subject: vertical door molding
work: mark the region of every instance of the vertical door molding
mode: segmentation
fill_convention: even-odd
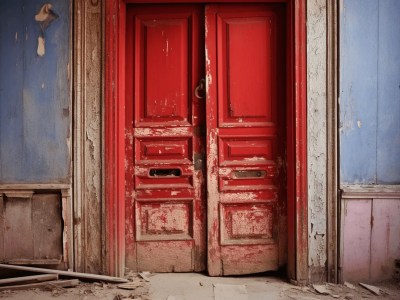
[[[327,116],[326,114],[327,122],[327,269],[327,281],[337,283],[338,281],[338,225],[338,167],[338,141],[337,137],[338,131],[338,72],[338,6],[337,1],[327,1]]]
[[[103,136],[102,132],[103,62],[102,14],[103,10],[103,0],[75,0],[73,5],[74,37],[73,51],[74,59],[73,71],[74,81],[74,108],[73,131],[74,136],[73,144],[74,191],[73,195],[74,215],[75,269],[81,272],[100,273],[104,272],[103,263],[103,230],[104,224],[103,219],[103,199],[102,152]]]
[[[294,134],[289,133],[289,137],[292,136],[292,141],[288,144],[288,148],[292,146],[294,153],[294,164],[288,164],[288,167],[294,178],[294,196],[291,200],[293,202],[294,210],[295,229],[293,238],[295,245],[295,267],[296,265],[295,278],[300,285],[309,281],[308,272],[308,255],[309,251],[308,242],[308,204],[307,187],[308,183],[307,172],[307,62],[306,58],[307,52],[306,41],[306,0],[294,0],[290,1],[292,14],[292,19],[294,22],[294,34],[290,35],[292,41],[291,46],[294,56],[291,69],[293,69],[294,77],[292,83],[294,108],[292,112],[292,127],[289,131],[293,130]],[[288,220],[291,214],[288,211]],[[289,241],[292,239],[289,233]],[[288,205],[290,207],[290,199]]]
[[[125,206],[124,159],[125,148],[124,139],[125,113],[124,109],[125,81],[125,36],[126,2],[123,0],[106,0],[105,7],[105,86],[104,118],[105,146],[104,152],[105,170],[105,176],[104,183],[105,188],[106,226],[105,236],[106,240],[106,272],[113,275],[120,276],[124,276],[125,262]]]

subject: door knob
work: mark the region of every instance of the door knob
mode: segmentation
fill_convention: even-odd
[[[199,83],[196,87],[194,93],[196,97],[196,98],[200,99],[204,99],[206,95],[205,84],[205,80],[203,77],[199,82]]]

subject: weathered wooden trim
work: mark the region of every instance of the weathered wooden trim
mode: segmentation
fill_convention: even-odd
[[[8,198],[24,198],[29,199],[33,196],[34,192],[30,190],[29,191],[21,190],[5,190],[4,193]]]
[[[103,141],[102,126],[103,67],[102,43],[103,37],[102,24],[103,0],[75,0],[74,5],[74,43],[73,47],[74,55],[74,64],[73,68],[74,80],[74,122],[73,126],[74,160],[74,237],[75,245],[74,249],[75,263],[75,269],[84,272],[102,273],[104,271],[103,264],[103,205],[103,186],[102,145]]]
[[[338,215],[338,159],[338,139],[337,135],[338,131],[338,17],[338,6],[337,1],[331,1],[327,0],[327,90],[327,180],[327,282],[338,283],[338,245],[339,241],[338,236]]]
[[[72,185],[68,184],[53,184],[49,183],[51,184],[0,184],[0,191],[5,190],[16,190],[20,191],[27,190],[63,190],[70,189]]]
[[[400,199],[400,185],[386,186],[388,185],[346,185],[341,187],[341,199],[389,199]]]
[[[290,2],[292,5],[294,21],[294,34],[292,37],[294,40],[294,62],[294,120],[294,149],[295,163],[292,167],[295,171],[295,197],[291,200],[295,202],[295,233],[296,257],[296,281],[300,284],[304,284],[309,281],[308,272],[308,204],[307,187],[308,183],[307,172],[307,62],[306,58],[307,54],[306,43],[306,0],[295,0]]]

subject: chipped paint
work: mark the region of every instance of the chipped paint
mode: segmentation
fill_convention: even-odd
[[[326,0],[307,0],[307,94],[308,124],[307,139],[308,151],[307,155],[308,169],[308,193],[309,205],[308,209],[309,239],[309,251],[308,262],[310,273],[310,278],[314,281],[324,281],[326,276],[325,274],[326,270],[325,265],[327,260],[326,231],[326,218],[327,204],[326,159],[327,135],[326,112],[326,32]],[[298,164],[295,169],[299,170]]]
[[[40,56],[44,56],[45,54],[45,32],[48,27],[53,21],[59,17],[53,10],[52,8],[53,8],[52,4],[48,3],[47,3],[42,6],[40,10],[35,16],[35,21],[39,23],[41,31],[39,36],[38,39],[37,55]]]
[[[39,36],[38,39],[37,55],[40,56],[44,56],[45,54],[45,41],[43,37]]]
[[[193,133],[191,133],[191,128],[184,127],[168,128],[152,128],[146,127],[140,128],[136,127],[134,130],[134,135],[137,137],[159,136],[185,136],[185,135],[189,136]]]

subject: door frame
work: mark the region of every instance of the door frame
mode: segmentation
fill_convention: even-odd
[[[125,123],[125,68],[119,66],[125,66],[125,34],[126,8],[128,4],[149,3],[245,3],[245,0],[146,0],[106,0],[105,7],[105,100],[104,104],[105,136],[105,178],[104,182],[105,194],[106,228],[106,269],[109,274],[122,276],[125,268],[125,175],[124,169],[125,155],[124,133]],[[289,100],[287,104],[287,157],[288,213],[288,261],[287,274],[289,279],[301,283],[308,282],[308,222],[307,175],[307,100],[306,93],[307,87],[306,74],[306,0],[253,0],[252,3],[274,3],[278,2],[287,4],[287,92]]]

